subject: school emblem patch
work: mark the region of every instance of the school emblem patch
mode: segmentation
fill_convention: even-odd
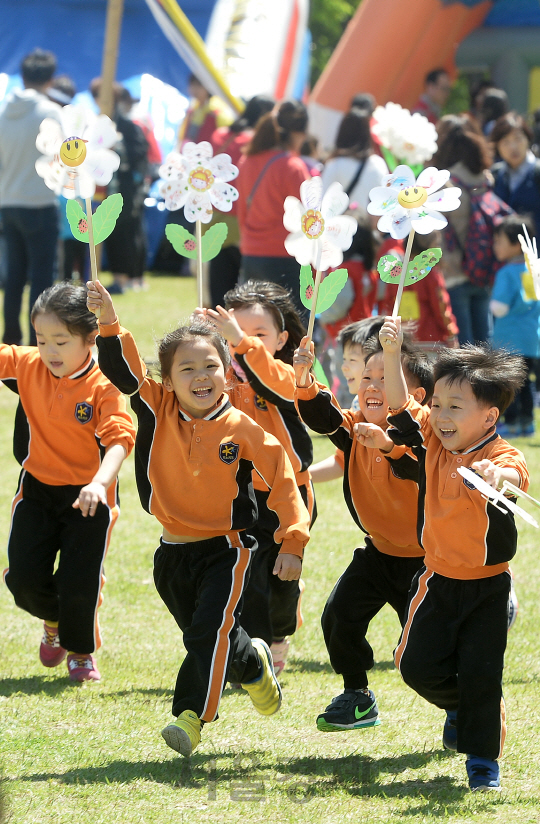
[[[468,489],[472,490],[476,490],[476,488],[473,483],[472,483],[464,477],[463,478],[463,482]],[[482,477],[479,472],[469,467],[470,471],[482,478]]]
[[[239,445],[232,442],[229,442],[220,444],[219,449],[219,456],[222,461],[227,464],[231,464],[238,458],[239,450]]]
[[[93,415],[93,406],[85,402],[80,402],[76,404],[75,411],[75,416],[78,421],[82,424],[88,423],[92,419]]]
[[[268,409],[266,400],[260,395],[256,395],[255,400],[256,407],[261,410],[267,411],[267,409]]]

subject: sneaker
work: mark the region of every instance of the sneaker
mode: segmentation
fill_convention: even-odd
[[[178,752],[185,757],[189,757],[198,745],[200,741],[201,722],[196,713],[190,710],[186,710],[173,722],[172,722],[161,731],[162,736],[169,747]]]
[[[521,433],[521,428],[518,424],[514,424],[498,423],[496,429],[497,434],[504,438],[513,437],[519,437]]]
[[[514,585],[513,579],[513,575],[511,573],[511,586],[509,595],[508,606],[508,623],[507,627],[508,631],[512,628],[517,618],[519,606],[518,600]]]
[[[112,283],[110,286],[106,287],[109,294],[114,295],[120,295],[125,293],[125,288],[119,284],[117,283]]]
[[[276,675],[279,675],[284,669],[288,655],[290,644],[289,638],[285,637],[280,641],[273,641],[270,647],[273,661],[273,664]]]
[[[535,426],[534,422],[528,422],[530,423],[522,424],[521,430],[521,434],[522,437],[530,437],[534,436],[535,432]]]
[[[60,646],[58,631],[58,627],[52,626],[45,621],[43,622],[43,635],[40,646],[39,655],[40,660],[43,665],[50,668],[58,666],[63,661],[66,656],[67,652],[64,648]]]
[[[261,639],[254,638],[251,643],[259,655],[262,671],[258,678],[248,682],[242,683],[242,687],[247,691],[256,710],[263,715],[273,715],[279,710],[282,700],[281,688],[275,674],[270,647]]]
[[[473,791],[501,791],[500,779],[500,775],[498,762],[475,756],[468,755],[466,762],[466,768],[469,781],[469,788]]]
[[[446,718],[443,729],[443,734],[442,741],[444,749],[453,751],[457,751],[457,728],[456,723],[457,715],[457,711],[447,711]]]
[[[319,715],[317,719],[317,729],[325,732],[358,729],[381,725],[374,693],[368,689],[362,690],[345,689],[344,692],[334,698],[330,705],[326,707],[325,712]]]
[[[67,664],[70,680],[74,682],[95,681],[100,681],[101,677],[94,656],[89,654],[84,654],[70,653],[67,658]]]

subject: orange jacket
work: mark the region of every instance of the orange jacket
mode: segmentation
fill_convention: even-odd
[[[257,521],[257,511],[253,493],[252,470],[258,472],[269,488],[268,507],[277,513],[280,525],[275,534],[276,543],[282,543],[281,552],[301,556],[309,537],[309,516],[296,485],[292,468],[283,447],[251,419],[233,407],[225,393],[219,405],[203,419],[192,419],[180,406],[174,392],[167,392],[162,384],[150,378],[130,333],[116,323],[100,327],[100,335],[97,340],[101,368],[123,392],[131,395],[131,404],[139,420],[135,451],[136,478],[142,505],[172,534],[211,537],[226,535],[233,538],[238,531],[249,529]]]
[[[54,486],[69,485],[81,486],[88,484],[99,469],[100,451],[121,443],[129,454],[134,446],[135,430],[122,395],[104,376],[91,356],[75,374],[62,378],[55,377],[40,358],[37,348],[0,344],[0,379],[20,397],[14,432],[14,454],[21,465],[42,483]]]

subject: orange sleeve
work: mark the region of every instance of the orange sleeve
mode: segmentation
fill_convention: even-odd
[[[100,400],[98,413],[99,419],[96,429],[96,435],[103,446],[107,449],[116,444],[121,444],[126,450],[126,455],[129,455],[133,448],[135,441],[135,435],[136,431],[130,415],[127,410],[124,396],[111,384],[106,388]]]
[[[292,366],[272,356],[259,338],[255,337],[244,336],[238,345],[233,350],[234,354],[243,356],[245,363],[260,383],[272,393],[277,395],[283,400],[294,403],[295,379],[294,370]]]

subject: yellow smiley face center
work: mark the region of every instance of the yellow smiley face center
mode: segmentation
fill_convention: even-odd
[[[426,189],[422,187],[417,186],[413,187],[409,187],[400,191],[397,197],[398,202],[403,208],[408,209],[418,208],[426,202],[428,195]]]
[[[198,165],[189,175],[189,185],[198,192],[204,192],[211,188],[214,183],[214,177],[210,170]]]
[[[323,234],[325,227],[325,223],[320,211],[309,209],[302,217],[302,230],[309,239],[318,239]]]
[[[70,137],[63,142],[60,149],[60,158],[65,165],[72,167],[74,167],[82,164],[86,157],[86,143],[81,138],[75,137]]]

